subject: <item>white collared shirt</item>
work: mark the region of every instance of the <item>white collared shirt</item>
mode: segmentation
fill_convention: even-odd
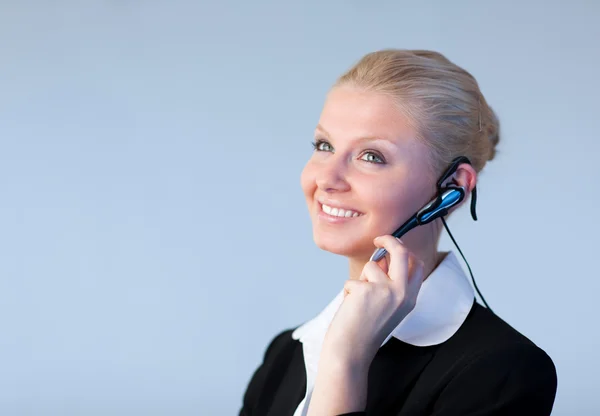
[[[428,346],[440,344],[449,339],[460,327],[465,320],[473,304],[474,298],[474,291],[455,255],[451,250],[423,283],[418,295],[415,307],[389,335],[382,344],[383,346],[392,336],[406,343],[417,346]],[[300,341],[303,345],[303,350],[307,379],[306,395],[295,411],[294,416],[306,416],[316,377],[320,352],[327,329],[344,298],[342,289],[338,294],[316,317],[297,328],[292,334],[292,338]]]

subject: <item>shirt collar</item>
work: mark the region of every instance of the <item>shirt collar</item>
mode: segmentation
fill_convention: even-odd
[[[389,335],[385,340],[382,345],[386,343],[392,336],[414,346],[428,346],[440,344],[449,339],[460,327],[465,320],[474,302],[474,291],[454,253],[450,251],[423,283],[418,295],[415,307]],[[310,339],[322,339],[329,325],[343,300],[343,288],[337,295],[316,317],[300,326],[292,334],[292,338],[304,342]]]

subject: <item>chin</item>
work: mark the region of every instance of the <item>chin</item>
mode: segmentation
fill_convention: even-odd
[[[357,241],[349,241],[346,239],[331,236],[329,237],[315,234],[313,238],[316,245],[323,250],[335,254],[347,257],[369,257],[375,249],[375,245],[370,251],[366,249],[365,244],[361,244]]]

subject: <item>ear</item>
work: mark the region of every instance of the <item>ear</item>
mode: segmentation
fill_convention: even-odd
[[[452,181],[455,185],[463,187],[467,192],[467,194],[470,194],[477,183],[477,173],[471,165],[467,163],[461,163],[458,167],[455,173],[451,177]]]
[[[444,186],[451,185],[462,187],[464,188],[466,192],[465,197],[460,204],[450,209],[448,215],[461,206],[467,201],[472,191],[475,187],[477,183],[477,173],[471,165],[467,163],[461,163],[457,168],[456,172],[453,174],[445,181]]]

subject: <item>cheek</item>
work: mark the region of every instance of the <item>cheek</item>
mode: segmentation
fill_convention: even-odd
[[[369,205],[370,211],[375,215],[373,217],[377,224],[381,224],[387,228],[398,225],[415,213],[417,208],[416,196],[413,190],[395,181],[378,187],[371,186],[365,188],[364,200],[369,201]]]
[[[397,191],[395,192],[390,192],[384,195],[381,193],[376,194],[372,200],[373,202],[373,209],[377,214],[377,218],[384,222],[391,221],[396,222],[401,217],[405,217],[408,209],[406,202],[406,195]]]

